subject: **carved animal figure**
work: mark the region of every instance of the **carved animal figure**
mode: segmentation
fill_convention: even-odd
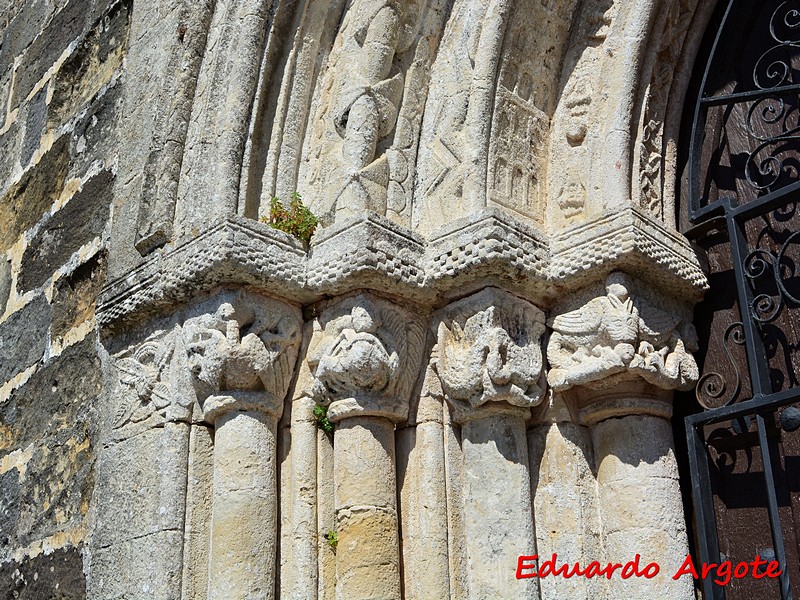
[[[573,386],[587,384],[626,371],[637,374],[650,383],[668,389],[692,387],[698,376],[696,362],[688,351],[696,350],[696,341],[692,325],[683,323],[681,318],[661,310],[640,299],[635,300],[631,297],[632,281],[622,272],[613,272],[606,279],[607,295],[592,299],[579,309],[555,317],[552,322],[553,333],[548,345],[547,356],[552,368],[548,375],[548,383],[556,390],[563,390]]]

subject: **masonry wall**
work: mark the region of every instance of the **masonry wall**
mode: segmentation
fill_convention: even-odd
[[[3,29],[0,53],[0,369],[0,598],[85,598],[84,557],[98,440],[93,425],[93,412],[102,387],[94,301],[105,279],[107,234],[115,199],[114,188],[119,159],[116,132],[120,118],[131,7],[130,0],[15,0],[0,9],[0,25]]]

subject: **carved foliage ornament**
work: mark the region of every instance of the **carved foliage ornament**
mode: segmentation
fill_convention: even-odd
[[[378,415],[399,421],[407,417],[408,404],[423,346],[423,327],[410,314],[388,302],[363,295],[348,299],[323,313],[309,348],[308,365],[314,377],[312,396],[316,402],[330,406],[328,416],[333,422],[355,413],[366,415]]]
[[[229,392],[259,392],[273,404],[282,402],[291,379],[300,340],[300,317],[297,310],[273,300],[243,292],[238,294],[226,294],[217,299],[211,310],[205,314],[190,318],[167,333],[156,334],[115,362],[121,383],[134,393],[122,393],[112,428],[119,429],[130,423],[149,422],[154,416],[162,420],[187,420],[191,415],[191,407],[195,400],[204,403],[210,395]]]
[[[678,315],[659,309],[642,299],[632,297],[632,281],[625,273],[613,272],[606,279],[606,295],[591,299],[579,309],[556,316],[551,323],[553,331],[547,349],[547,355],[551,368],[547,380],[554,390],[564,390],[576,385],[588,385],[619,373],[635,375],[660,388],[687,390],[693,387],[699,375],[697,365],[691,353],[697,350],[697,337],[693,326]]]
[[[186,420],[190,415],[191,401],[182,394],[176,394],[175,390],[181,390],[181,385],[175,385],[175,370],[173,366],[176,346],[180,346],[180,330],[176,327],[172,332],[153,336],[144,342],[127,355],[115,361],[122,389],[118,400],[111,429],[126,431],[131,428],[144,427],[154,419],[163,422],[167,420]]]
[[[438,358],[435,366],[445,395],[458,412],[478,407],[490,402],[506,402],[513,406],[527,408],[535,406],[541,401],[543,389],[540,385],[543,363],[540,338],[545,329],[543,312],[529,303],[492,287],[445,308],[438,326]]]

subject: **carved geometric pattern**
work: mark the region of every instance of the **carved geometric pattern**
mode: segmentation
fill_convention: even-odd
[[[639,208],[625,208],[583,225],[567,229],[551,238],[497,209],[487,209],[469,219],[454,222],[429,241],[381,217],[370,215],[322,231],[307,254],[295,239],[255,221],[237,217],[222,222],[163,256],[156,256],[125,277],[108,284],[99,298],[98,318],[101,326],[111,330],[130,320],[139,320],[223,284],[258,286],[260,290],[296,304],[310,304],[325,297],[363,288],[389,293],[415,301],[434,300],[486,277],[543,305],[550,304],[568,289],[578,289],[596,277],[597,270],[620,269],[690,299],[699,299],[707,288],[707,281],[695,253],[685,238],[665,227]]]

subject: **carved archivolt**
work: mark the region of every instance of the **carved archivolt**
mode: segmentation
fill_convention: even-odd
[[[435,367],[444,393],[458,413],[479,407],[489,402],[507,403],[512,406],[527,408],[535,406],[541,401],[543,390],[541,384],[543,363],[540,338],[544,331],[544,315],[539,309],[527,302],[494,288],[489,288],[448,307],[440,317],[438,328],[437,357]]]
[[[553,330],[547,349],[547,355],[551,368],[548,374],[548,382],[554,390],[564,390],[576,385],[586,385],[603,380],[614,374],[626,372],[635,375],[660,388],[686,390],[694,386],[699,375],[697,365],[690,352],[697,350],[696,334],[692,325],[673,312],[666,312],[632,295],[633,282],[625,273],[613,272],[606,280],[606,295],[591,299],[580,308],[554,317],[550,323]]]

